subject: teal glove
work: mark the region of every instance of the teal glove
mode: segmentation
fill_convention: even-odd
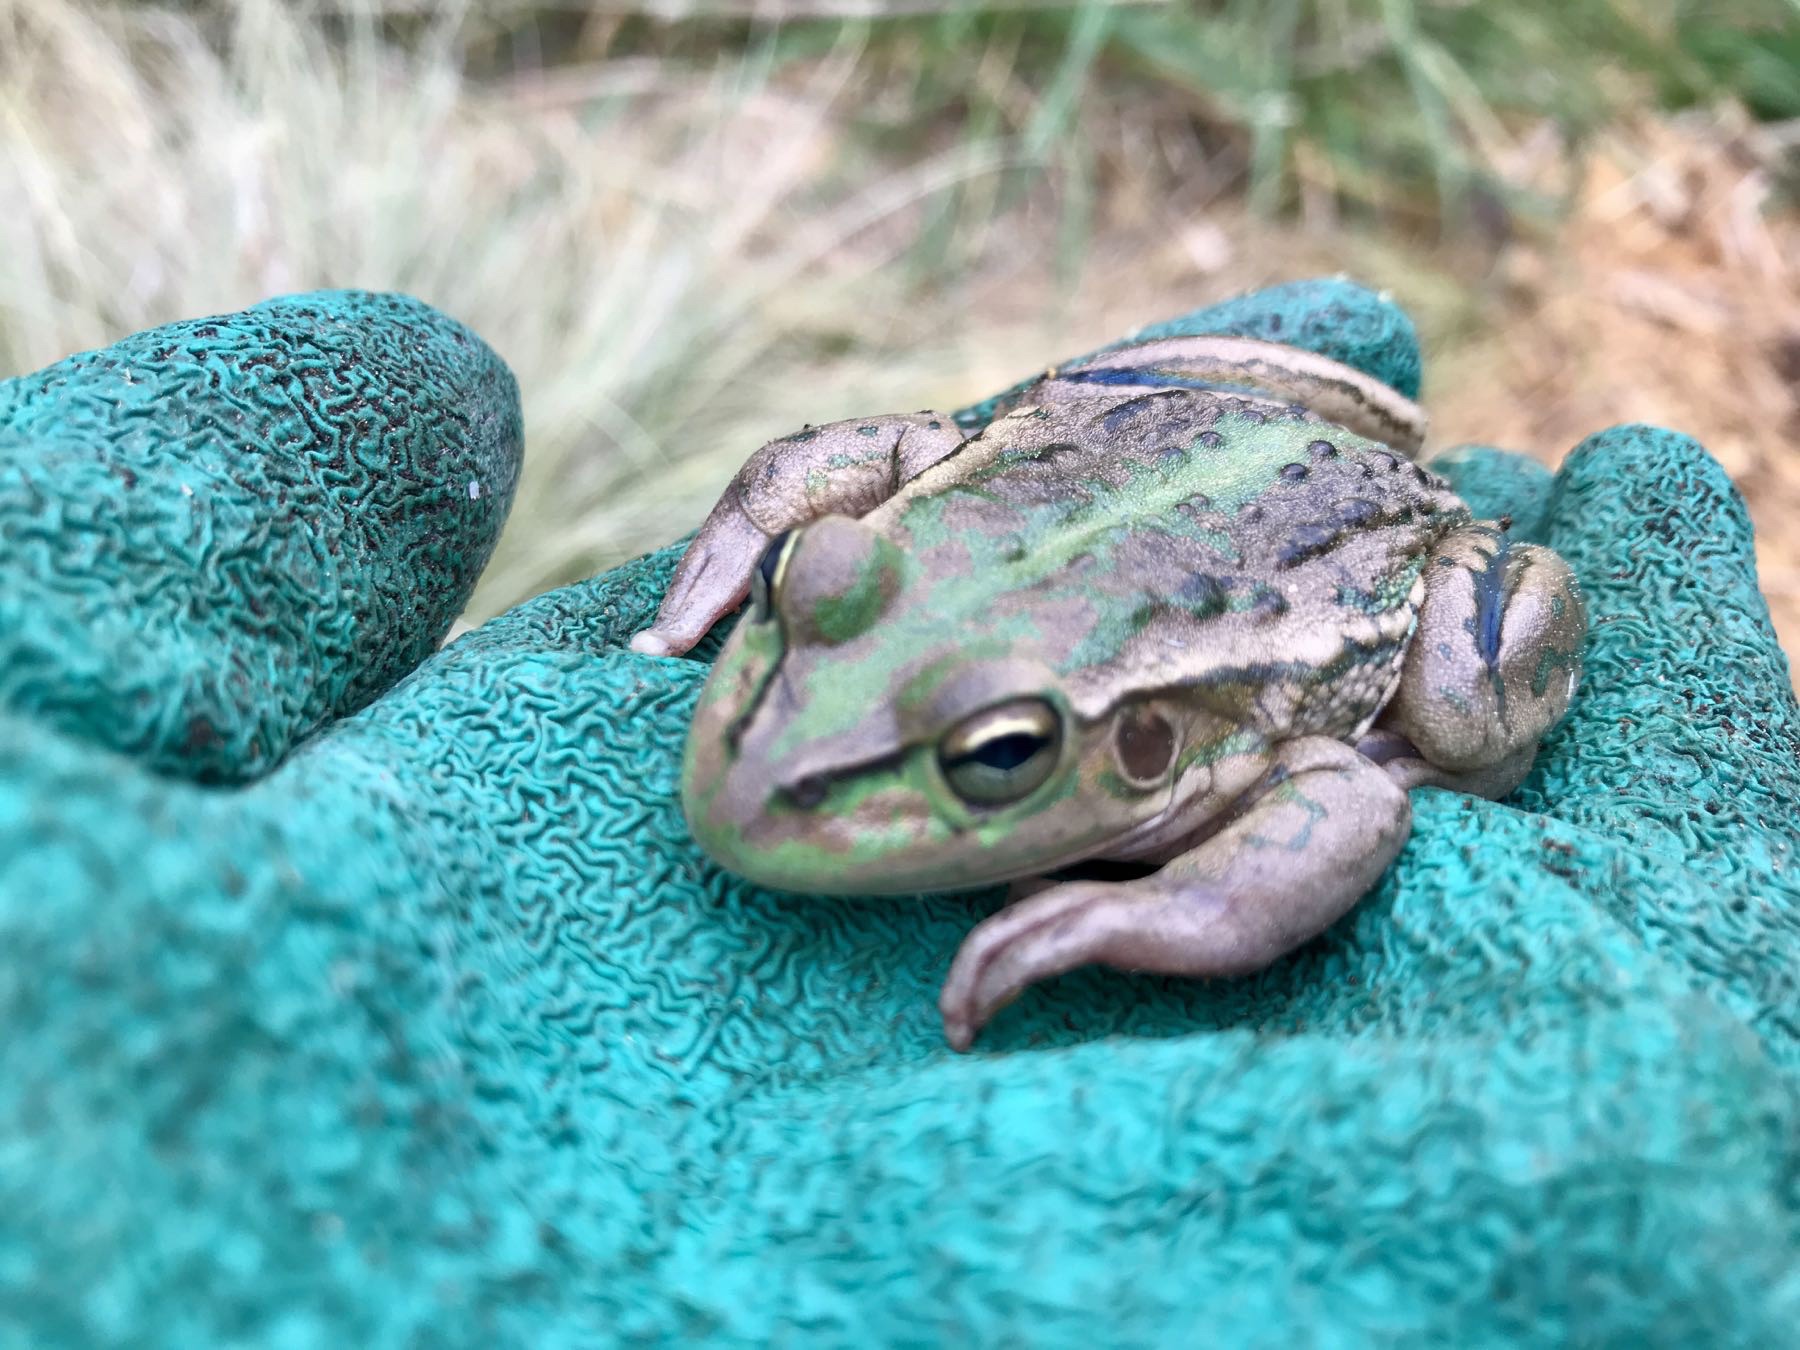
[[[1621,427],[1585,442],[1554,479],[1524,459],[1473,449],[1441,462],[1476,508],[1556,547],[1586,583],[1593,624],[1583,696],[1508,805],[1419,791],[1412,840],[1382,886],[1328,936],[1254,979],[1208,984],[1083,971],[1040,988],[1002,1015],[968,1058],[944,1047],[934,1001],[950,954],[998,895],[829,901],[761,893],[715,871],[688,842],[675,795],[681,740],[705,665],[630,654],[677,556],[674,548],[529,602],[430,656],[493,545],[520,453],[516,392],[494,354],[443,316],[395,297],[321,293],[144,334],[0,387],[0,1007],[0,1320],[32,1344],[544,1344],[642,1339],[744,1343],[1780,1343],[1800,1320],[1799,890],[1794,881],[1797,710],[1755,581],[1745,511],[1717,464],[1673,432]],[[1418,353],[1404,315],[1347,283],[1304,283],[1189,316],[1171,331],[1248,333],[1309,345],[1412,390]]]

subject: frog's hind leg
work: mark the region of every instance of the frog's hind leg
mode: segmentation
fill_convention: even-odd
[[[684,654],[720,619],[744,601],[754,569],[773,540],[785,532],[832,514],[861,516],[892,497],[902,485],[964,444],[964,436],[950,417],[929,412],[846,421],[806,429],[762,446],[738,471],[679,563],[653,625],[631,638],[632,649],[652,655]]]
[[[947,1041],[963,1051],[996,1012],[1037,981],[1095,962],[1130,970],[1193,976],[1235,976],[1260,970],[1332,925],[1372,886],[1400,850],[1411,827],[1407,793],[1379,767],[1340,741],[1311,736],[1283,745],[1270,770],[1237,812],[1201,842],[1151,875],[1133,881],[1071,881],[1042,891],[989,917],[965,939],[952,965],[939,999]]]
[[[1128,388],[1151,389],[1199,388],[1241,392],[1303,406],[1326,421],[1385,444],[1410,457],[1416,456],[1424,439],[1426,418],[1419,406],[1384,383],[1355,368],[1304,349],[1258,339],[1221,335],[1197,335],[1126,343],[1049,371],[1041,382],[1001,405],[1003,409],[1043,398],[1045,383],[1075,391],[1106,392],[1123,398]]]
[[[1426,593],[1396,692],[1371,735],[1359,746],[1403,786],[1437,785],[1496,798],[1514,789],[1530,770],[1539,741],[1567,710],[1579,679],[1586,624],[1584,603],[1571,569],[1555,552],[1541,546],[1511,543],[1503,524],[1479,523],[1453,533],[1435,549],[1424,574]]]

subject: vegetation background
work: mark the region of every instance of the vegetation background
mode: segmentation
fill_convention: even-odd
[[[317,286],[402,288],[480,330],[521,377],[529,436],[526,472],[512,520],[470,619],[663,542],[691,527],[751,448],[806,421],[969,400],[1146,323],[1266,282],[1341,271],[1394,292],[1421,324],[1435,445],[1482,439],[1555,459],[1586,434],[1616,420],[1655,420],[1700,436],[1746,491],[1759,527],[1763,582],[1792,653],[1800,641],[1800,0],[1168,0],[780,0],[474,4],[465,0],[166,3],[0,0],[0,376],[23,372],[137,329]]]

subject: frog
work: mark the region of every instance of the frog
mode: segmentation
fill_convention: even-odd
[[[1552,549],[1514,538],[1510,519],[1479,519],[1422,456],[1427,421],[1420,405],[1362,371],[1309,351],[1260,338],[1203,336],[1133,341],[1046,371],[1001,400],[983,427],[928,410],[808,426],[760,447],[733,478],[681,557],[653,622],[630,640],[640,654],[679,657],[741,608],[697,699],[684,752],[680,799],[695,842],[726,871],[781,892],[910,896],[1008,883],[1011,901],[972,927],[949,962],[937,1005],[948,1046],[966,1052],[997,1013],[1033,986],[1083,965],[1204,979],[1247,976],[1271,966],[1330,928],[1381,880],[1409,837],[1412,791],[1434,787],[1498,799],[1520,784],[1579,689],[1587,611],[1575,573]]]

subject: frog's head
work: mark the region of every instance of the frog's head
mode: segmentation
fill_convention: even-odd
[[[828,517],[773,543],[756,571],[748,611],[722,651],[696,712],[686,752],[682,797],[695,839],[732,873],[775,888],[828,893],[909,892],[957,887],[1034,874],[1087,855],[1161,811],[1169,803],[1177,746],[1171,722],[1144,706],[1085,722],[1051,662],[1093,624],[1079,597],[1028,602],[1006,581],[972,574],[971,559],[918,558],[855,519]]]

